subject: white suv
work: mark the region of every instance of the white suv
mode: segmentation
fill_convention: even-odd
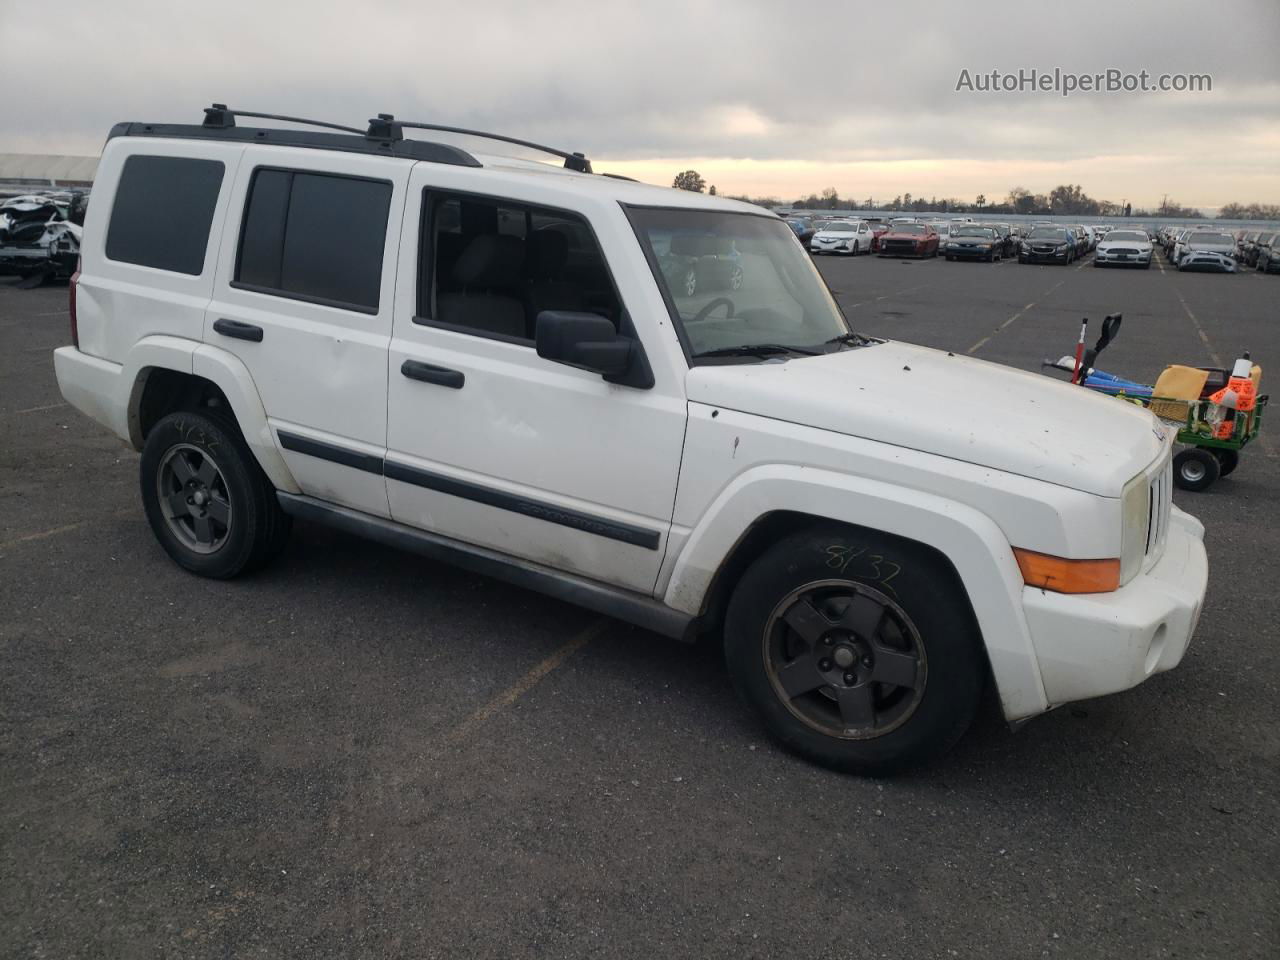
[[[262,565],[281,549],[292,517],[321,522],[551,594],[674,637],[720,633],[735,686],[779,741],[811,759],[847,770],[882,773],[941,753],[965,731],[990,680],[1011,723],[1069,701],[1123,690],[1179,663],[1195,626],[1208,578],[1201,524],[1170,504],[1171,437],[1147,411],[1030,373],[853,332],[786,222],[754,206],[594,174],[583,156],[555,151],[565,168],[402,137],[405,124],[380,116],[366,135],[235,126],[235,113],[215,106],[202,126],[119,124],[102,154],[72,295],[72,344],[55,352],[63,396],[141,451],[141,500],[158,541],[179,565],[202,576],[231,577]],[[691,293],[680,283],[692,256],[710,279]]]

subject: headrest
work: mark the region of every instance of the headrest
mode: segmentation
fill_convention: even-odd
[[[453,279],[463,287],[513,287],[519,285],[524,260],[525,244],[521,238],[497,234],[484,234],[474,238],[459,257],[453,268]]]
[[[558,277],[568,259],[568,239],[561,231],[550,228],[543,228],[533,232],[529,237],[528,255],[530,275],[535,279],[553,279]]]

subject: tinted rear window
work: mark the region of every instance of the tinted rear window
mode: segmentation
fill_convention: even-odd
[[[392,187],[391,183],[332,175],[269,169],[256,170],[246,207],[235,279],[239,283],[263,291],[370,311],[378,309],[384,246]]]
[[[108,229],[105,251],[107,259],[192,275],[202,274],[214,211],[224,174],[224,163],[214,160],[136,155],[126,158],[117,188]]]

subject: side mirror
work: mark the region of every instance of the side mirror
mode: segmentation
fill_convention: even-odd
[[[612,322],[598,314],[564,311],[543,311],[537,316],[535,337],[537,355],[543,358],[600,374],[606,381],[646,389],[654,386],[654,380],[642,347],[637,340],[617,333]]]

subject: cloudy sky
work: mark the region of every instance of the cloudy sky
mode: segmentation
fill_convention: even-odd
[[[1225,4],[1181,0],[978,4],[736,0],[624,3],[391,0],[205,0],[62,0],[52,5],[0,0],[0,152],[96,154],[115,120],[198,121],[201,107],[215,100],[248,109],[313,116],[358,125],[375,112],[493,130],[582,150],[601,168],[660,183],[693,166],[723,193],[771,194],[788,199],[834,186],[843,196],[884,200],[902,194],[1000,198],[1017,184],[1039,193],[1069,181],[1096,197],[1150,207],[1166,195],[1184,204],[1211,209],[1229,201],[1280,203],[1280,1],[1262,0]],[[1211,93],[957,93],[960,72],[1043,70],[1210,74]]]

